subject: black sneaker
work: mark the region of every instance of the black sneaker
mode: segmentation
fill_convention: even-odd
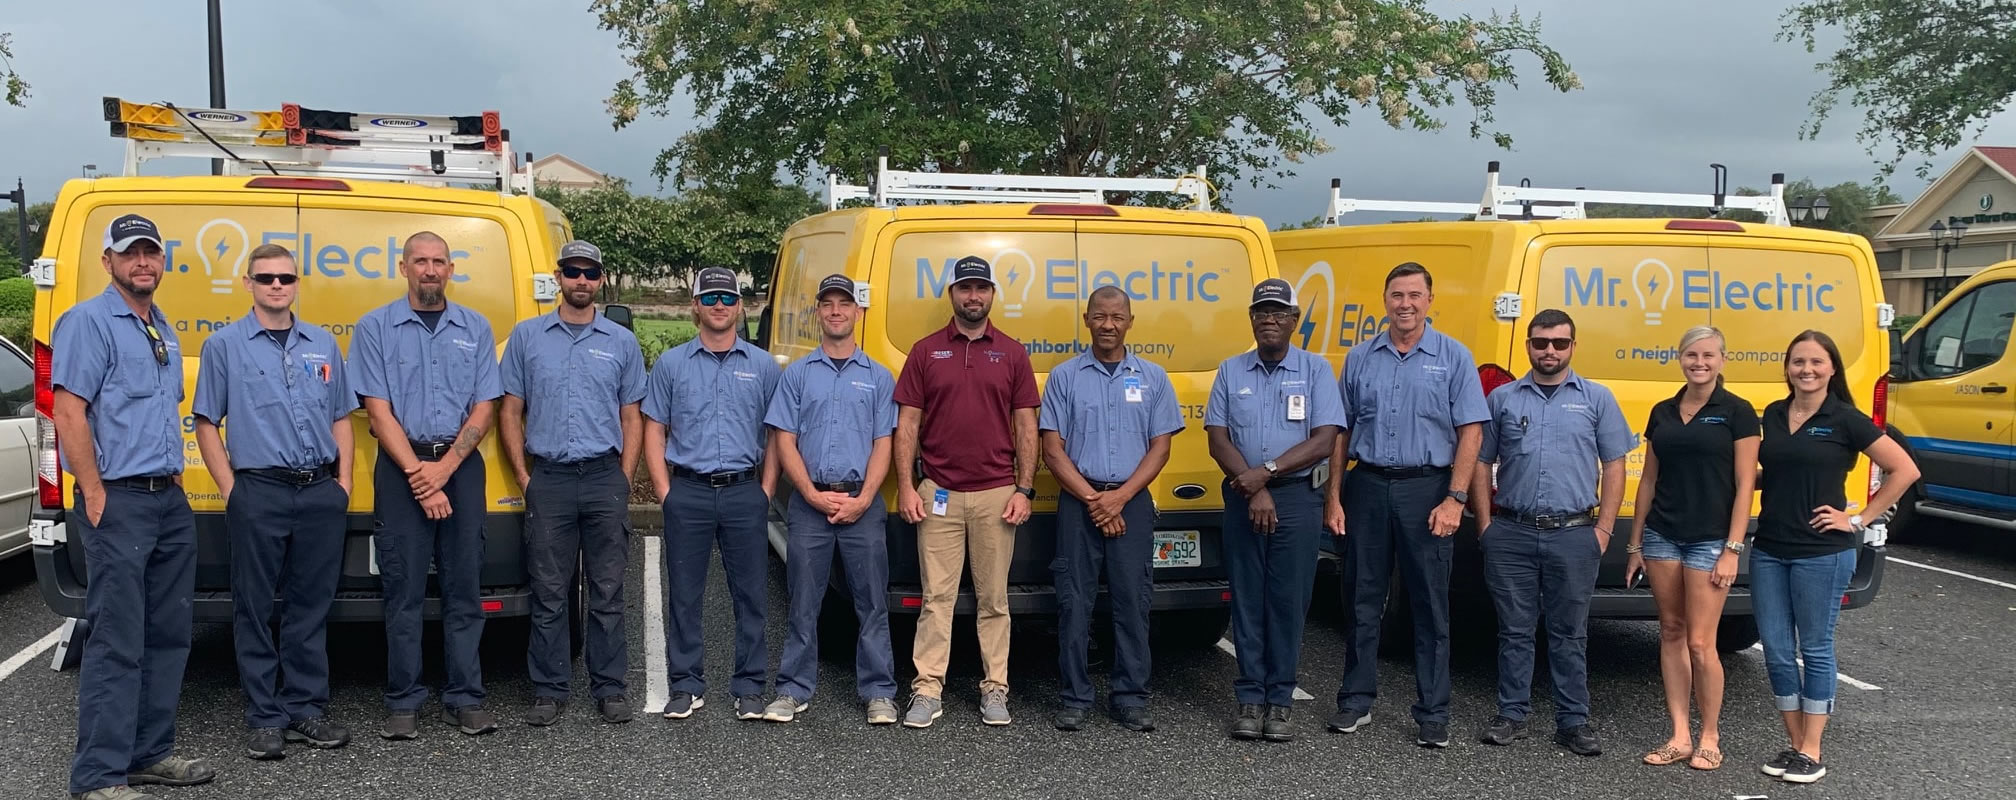
[[[418,711],[393,711],[387,717],[381,726],[380,736],[388,740],[409,740],[416,739],[418,735],[417,717]]]
[[[632,712],[625,697],[621,695],[614,695],[597,699],[598,711],[605,723],[618,724],[626,723],[632,720]]]
[[[672,692],[663,711],[663,718],[668,719],[686,719],[706,704],[703,697],[685,692]]]
[[[1517,720],[1498,714],[1486,727],[1478,737],[1482,743],[1500,746],[1510,745],[1516,740],[1527,738],[1528,726],[1525,720]]]
[[[1591,757],[1601,755],[1602,751],[1599,740],[1592,726],[1585,724],[1556,730],[1554,741],[1578,755]]]
[[[466,735],[474,736],[487,734],[495,731],[497,727],[495,715],[478,705],[471,705],[453,709],[444,708],[441,715],[441,721],[456,728]]]
[[[1290,708],[1286,706],[1268,706],[1266,713],[1265,720],[1263,724],[1263,738],[1269,742],[1283,743],[1292,741],[1294,736],[1290,721]]]
[[[1824,765],[1801,752],[1795,752],[1791,763],[1780,777],[1784,781],[1803,784],[1808,784],[1816,782],[1826,775],[1827,769]]]
[[[1439,748],[1447,748],[1450,743],[1447,724],[1439,722],[1420,722],[1417,738],[1417,744],[1424,747]]]
[[[735,697],[736,718],[743,721],[762,720],[766,709],[766,702],[760,695]]]
[[[549,726],[556,722],[563,710],[563,705],[557,698],[545,697],[535,697],[531,707],[527,713],[525,720],[526,724],[538,727]]]
[[[1783,776],[1795,762],[1795,758],[1798,754],[1797,750],[1787,749],[1779,752],[1770,760],[1761,765],[1759,769],[1762,774],[1775,778]]]
[[[247,757],[256,760],[275,760],[285,757],[285,741],[280,728],[255,728],[250,730],[247,741],[246,750]]]
[[[1371,711],[1364,711],[1340,710],[1330,718],[1326,726],[1328,730],[1338,733],[1354,733],[1370,723],[1372,718]]]
[[[1230,735],[1233,739],[1246,740],[1257,740],[1263,736],[1262,706],[1255,704],[1241,704],[1231,726]]]
[[[1053,728],[1062,731],[1078,731],[1083,729],[1087,718],[1087,710],[1080,708],[1071,708],[1067,707],[1059,710],[1053,717]]]
[[[1156,729],[1150,713],[1145,706],[1129,706],[1110,710],[1112,718],[1125,729],[1137,732],[1150,732]]]
[[[301,742],[318,749],[330,749],[342,747],[349,743],[351,736],[350,732],[346,727],[332,722],[325,717],[316,717],[291,722],[284,733],[287,742]]]

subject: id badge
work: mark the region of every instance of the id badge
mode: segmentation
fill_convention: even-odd
[[[1125,402],[1132,403],[1143,403],[1143,390],[1141,382],[1138,377],[1129,376],[1123,381],[1125,398]]]
[[[1307,412],[1306,405],[1306,395],[1295,394],[1288,396],[1287,413],[1287,420],[1293,422],[1305,421]]]
[[[940,487],[934,493],[932,509],[933,514],[939,516],[944,516],[948,513],[949,495],[949,491]]]

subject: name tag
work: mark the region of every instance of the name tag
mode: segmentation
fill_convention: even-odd
[[[1293,422],[1300,422],[1306,420],[1306,395],[1295,394],[1287,396],[1287,420]]]
[[[948,490],[941,488],[935,491],[933,500],[932,513],[938,516],[944,516],[948,513],[949,495]]]
[[[1143,403],[1143,389],[1139,377],[1129,376],[1123,379],[1125,398],[1125,402],[1132,403]]]

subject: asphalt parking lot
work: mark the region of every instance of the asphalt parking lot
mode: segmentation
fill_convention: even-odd
[[[332,630],[334,693],[330,714],[360,734],[350,747],[327,752],[294,747],[282,762],[253,762],[242,757],[242,717],[227,627],[198,626],[178,721],[181,753],[210,758],[222,774],[209,786],[161,791],[176,799],[460,797],[543,798],[712,797],[1204,797],[1733,798],[1739,796],[1857,798],[2016,797],[2016,565],[2011,535],[1956,526],[1889,549],[1894,561],[1875,605],[1842,615],[1840,634],[1841,710],[1828,732],[1829,776],[1814,787],[1778,783],[1754,771],[1783,741],[1758,652],[1730,654],[1723,737],[1728,763],[1717,773],[1642,766],[1636,758],[1666,736],[1653,624],[1598,621],[1590,635],[1592,692],[1605,755],[1580,759],[1540,735],[1504,749],[1474,743],[1474,730],[1491,717],[1495,670],[1489,631],[1459,631],[1454,654],[1453,747],[1433,752],[1412,745],[1412,673],[1406,661],[1386,659],[1373,726],[1350,737],[1322,731],[1345,654],[1333,614],[1319,613],[1310,620],[1300,674],[1312,699],[1297,704],[1298,741],[1288,744],[1241,743],[1224,736],[1234,660],[1218,649],[1155,652],[1156,733],[1130,734],[1098,716],[1087,730],[1069,735],[1052,730],[1047,718],[1055,709],[1054,644],[1040,624],[1017,629],[1012,666],[1014,726],[997,730],[977,723],[978,663],[970,641],[954,657],[945,719],[927,731],[866,727],[852,693],[850,653],[828,658],[812,709],[793,725],[735,721],[726,694],[732,621],[717,567],[708,595],[710,704],[689,721],[668,722],[649,714],[626,726],[604,725],[580,702],[556,726],[535,730],[519,721],[530,694],[521,651],[492,642],[484,654],[489,703],[508,723],[495,735],[468,738],[434,721],[430,704],[418,742],[387,742],[375,737],[384,651],[379,630],[365,625]],[[62,797],[73,740],[75,672],[51,672],[46,653],[25,659],[60,621],[43,607],[27,557],[0,562],[0,659],[19,667],[0,678],[0,782],[6,797]],[[655,682],[645,650],[644,562],[656,541],[633,540],[629,617],[632,703],[641,708]],[[770,642],[773,665],[783,638],[781,567],[772,570]],[[1535,691],[1537,730],[1551,714],[1543,669]],[[907,654],[898,652],[899,683],[908,680]]]

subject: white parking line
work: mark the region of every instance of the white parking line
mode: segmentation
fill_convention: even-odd
[[[1222,651],[1236,658],[1237,654],[1235,645],[1227,639],[1221,637],[1216,646]],[[1314,696],[1307,693],[1298,686],[1294,691],[1293,699],[1297,701],[1306,701],[1315,700]]]
[[[1895,563],[1964,578],[2003,588],[2016,590],[2016,584],[1973,575],[1950,569],[1912,561],[1889,555],[1886,559],[1891,563]]]
[[[56,643],[63,632],[63,626],[58,626],[43,638],[20,651],[0,664],[0,681],[3,681]]]
[[[667,685],[667,672],[663,616],[663,602],[661,583],[661,537],[648,535],[645,539],[644,591],[642,600],[645,607],[645,658],[647,677],[646,713],[656,714],[661,712],[668,700]]]
[[[1859,680],[1837,670],[1837,678],[1840,682],[1865,691],[1880,691],[1882,687]],[[1759,654],[1761,659],[1762,645],[1758,643],[1751,646],[1748,650]],[[1795,657],[1795,663],[1803,664],[1803,660]]]

